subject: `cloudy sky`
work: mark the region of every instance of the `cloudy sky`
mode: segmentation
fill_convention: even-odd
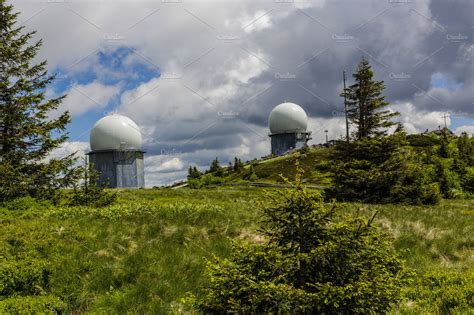
[[[301,105],[309,115],[314,144],[323,142],[324,130],[328,129],[330,138],[337,138],[344,134],[343,103],[339,96],[342,86],[342,70],[347,72],[348,84],[352,83],[351,76],[362,56],[370,60],[377,78],[386,82],[385,94],[393,109],[402,113],[400,119],[411,133],[444,126],[444,114],[450,128],[458,133],[464,130],[474,134],[473,16],[474,0],[271,0],[262,1],[110,0],[10,0],[20,14],[19,21],[28,30],[37,30],[36,39],[43,38],[43,46],[36,61],[47,59],[49,71],[58,74],[57,79],[47,92],[49,96],[68,95],[60,110],[69,110],[74,121],[69,125],[70,139],[56,155],[77,151],[81,154],[89,149],[89,133],[96,120],[111,113],[119,113],[130,117],[140,126],[144,139],[146,182],[147,186],[167,184],[185,177],[188,165],[196,165],[204,170],[216,156],[225,164],[235,156],[248,160],[268,154],[270,150],[267,125],[269,112],[281,102],[290,101]]]

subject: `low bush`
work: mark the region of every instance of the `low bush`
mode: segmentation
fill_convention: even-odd
[[[407,289],[405,293],[406,300],[401,309],[402,313],[417,314],[425,313],[440,314],[470,314],[474,309],[474,272],[470,271],[463,272],[449,271],[435,271],[419,277],[414,284]]]
[[[188,180],[188,187],[193,189],[197,189],[201,188],[205,186],[213,185],[217,185],[222,183],[224,182],[224,178],[216,176],[210,173],[203,175],[198,179],[192,179]]]
[[[49,279],[50,271],[47,263],[45,260],[37,259],[26,259],[27,260],[1,262],[0,266],[0,295],[7,296],[14,294],[23,294],[25,295],[42,293],[49,285]]]
[[[0,203],[0,208],[4,208],[13,211],[24,211],[33,209],[37,209],[44,210],[52,207],[52,204],[47,200],[38,200],[29,196],[25,196],[23,197],[19,197],[11,200],[5,201]]]
[[[48,295],[43,296],[19,296],[8,298],[4,300],[0,300],[0,314],[16,314],[20,315],[39,314],[60,314],[66,311],[67,307],[67,304],[63,302],[58,298],[54,296]]]

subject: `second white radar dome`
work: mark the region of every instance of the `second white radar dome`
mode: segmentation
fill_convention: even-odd
[[[272,134],[303,132],[307,131],[308,118],[305,111],[298,105],[290,102],[286,102],[278,105],[274,108],[270,114],[269,119],[269,127]]]

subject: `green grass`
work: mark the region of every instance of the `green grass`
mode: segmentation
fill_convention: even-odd
[[[34,205],[23,210],[0,209],[0,269],[30,279],[22,286],[17,283],[17,295],[50,295],[58,298],[67,304],[68,312],[125,313],[174,313],[191,312],[185,298],[191,293],[199,295],[204,282],[205,258],[229,256],[231,239],[246,239],[250,241],[260,241],[257,231],[259,212],[257,203],[268,189],[245,187],[232,187],[195,190],[150,189],[120,192],[117,204],[101,209],[82,207],[53,207]],[[474,200],[450,200],[434,206],[371,205],[350,203],[340,205],[346,212],[359,212],[369,215],[379,210],[376,223],[394,237],[394,245],[412,268],[419,274],[435,271],[465,273],[474,269],[473,254]],[[47,279],[39,278],[22,266],[32,261],[36,263],[32,267],[46,270]],[[2,295],[0,302],[12,300],[11,296]],[[7,281],[0,278],[0,292]]]

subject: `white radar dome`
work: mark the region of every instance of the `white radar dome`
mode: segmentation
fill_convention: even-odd
[[[289,102],[285,102],[275,107],[270,114],[269,119],[269,127],[272,134],[288,133],[299,132],[305,132],[307,128],[308,118],[305,111],[299,105]]]
[[[92,151],[101,150],[113,150],[125,149],[141,150],[142,138],[140,130],[136,123],[129,118],[118,114],[114,114],[102,118],[96,122],[90,133],[90,146]]]

